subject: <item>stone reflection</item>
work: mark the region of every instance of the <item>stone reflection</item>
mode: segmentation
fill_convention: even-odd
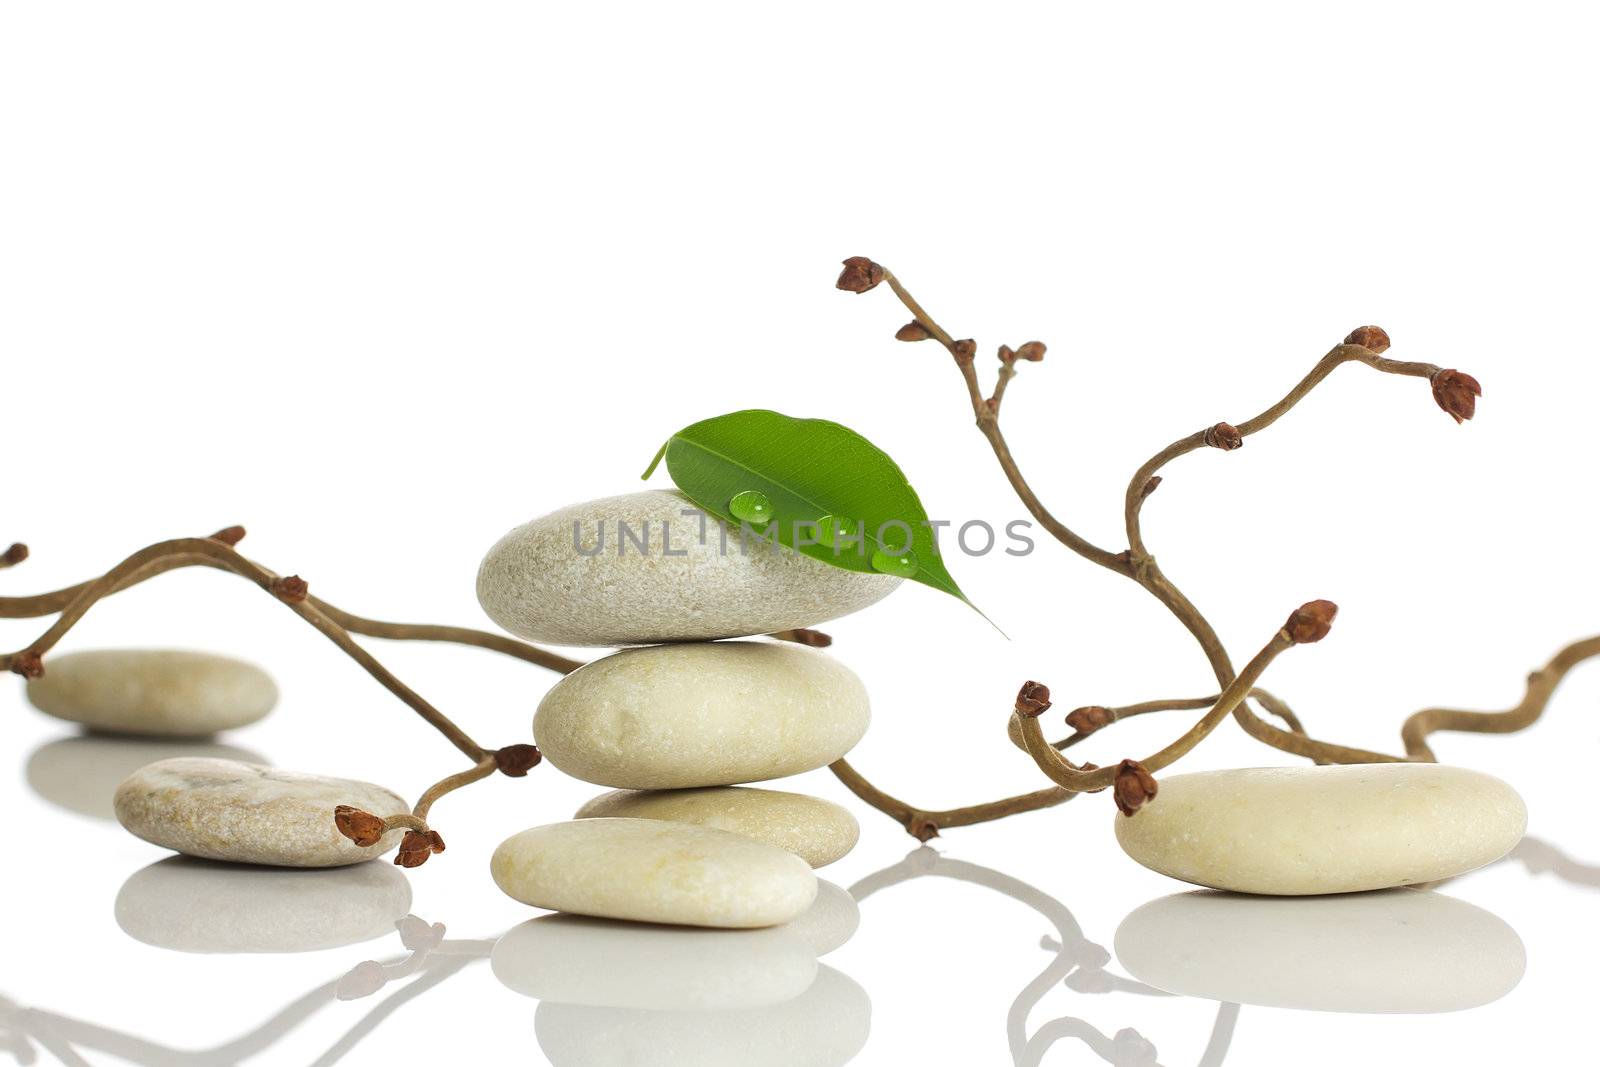
[[[114,903],[116,922],[131,938],[158,947],[192,953],[293,953],[333,948],[364,942],[389,934],[409,911],[412,897],[409,879],[391,864],[361,863],[339,868],[308,870],[235,865],[173,855],[134,872],[123,885]]]
[[[1397,889],[1380,892],[1318,897],[1258,897],[1206,891],[1181,893],[1147,903],[1124,918],[1115,938],[1117,958],[1130,973],[1153,986],[1181,995],[1227,1002],[1317,1011],[1372,1013],[1429,1013],[1465,1010],[1498,1000],[1518,984],[1526,966],[1525,948],[1515,931],[1500,918],[1477,906],[1425,889]]]
[[[717,930],[633,923],[566,915],[545,915],[516,926],[497,942],[490,960],[495,976],[510,990],[539,1000],[534,1029],[542,1050],[555,1066],[670,1065],[762,1064],[777,1067],[837,1067],[852,1060],[866,1043],[870,1028],[870,1000],[859,985],[817,959],[846,942],[859,924],[855,899],[835,885],[820,881],[817,901],[806,914],[784,926],[751,930]]]
[[[209,757],[264,764],[269,761],[250,749],[215,741],[142,738],[93,733],[66,736],[40,746],[29,757],[25,773],[28,786],[45,801],[66,810],[98,819],[114,820],[113,797],[117,787],[129,774],[151,763],[175,757]]]

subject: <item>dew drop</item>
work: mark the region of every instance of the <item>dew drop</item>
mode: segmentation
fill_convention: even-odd
[[[844,516],[826,515],[817,520],[817,529],[818,543],[826,547],[837,550],[841,547],[860,546],[862,540],[859,525],[856,521]]]
[[[753,525],[765,525],[773,518],[774,510],[770,499],[763,493],[753,490],[738,492],[729,503],[729,510],[733,518],[743,523],[749,523]]]
[[[899,555],[892,555],[885,551],[880,550],[873,553],[870,562],[873,568],[882,573],[903,578],[913,577],[918,569],[918,563],[913,553],[907,550]]]

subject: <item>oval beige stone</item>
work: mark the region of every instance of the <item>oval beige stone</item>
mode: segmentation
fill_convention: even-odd
[[[835,567],[780,546],[751,541],[742,552],[739,531],[700,510],[678,492],[654,490],[595,500],[563,509],[513,529],[488,551],[478,571],[477,594],[483,609],[498,625],[526,640],[556,645],[611,646],[738,637],[812,626],[861,610],[891,593],[902,579]],[[633,539],[622,536],[624,523]]]
[[[1526,966],[1526,951],[1516,932],[1499,917],[1469,903],[1426,890],[1401,888],[1357,895],[1280,898],[1197,892],[1179,894],[1147,903],[1124,918],[1115,935],[1116,957],[1132,976],[1165,992],[1219,1002],[1317,1011],[1375,1013],[1430,1013],[1471,1009],[1499,999],[1519,984]]]
[[[656,820],[616,819],[582,819],[532,828],[505,840],[490,860],[493,879],[508,896],[532,906],[593,917],[719,928],[757,928],[788,922],[809,909],[817,893],[817,880],[803,860],[778,848],[720,830]]]
[[[178,758],[160,761],[135,771],[118,787],[114,799],[115,816],[127,830],[146,841],[190,856],[232,862],[303,868],[338,867],[379,857],[398,845],[404,831],[393,830],[376,845],[362,849],[336,830],[332,812],[343,803],[383,816],[410,811],[406,802],[389,790],[363,782],[288,772],[232,760],[199,758]]]
[[[814,868],[825,866],[847,855],[859,838],[860,827],[852,813],[835,803],[802,794],[754,788],[724,786],[695,789],[655,790],[618,790],[594,798],[579,809],[574,818],[613,817],[659,819],[720,829],[780,847],[801,857]]]
[[[547,760],[567,774],[592,783],[626,789],[669,789],[745,783],[789,776],[826,765],[847,753],[866,731],[870,716],[867,691],[853,672],[826,654],[793,644],[776,642],[717,642],[628,649],[597,660],[566,676],[546,694],[532,724],[536,741]]]
[[[278,691],[269,674],[250,663],[210,653],[178,650],[115,649],[78,652],[47,658],[44,675],[27,683],[26,696],[35,707],[50,715],[100,731],[152,736],[198,737],[247,725],[264,717],[276,703]]]
[[[1304,895],[1354,892],[1431,882],[1465,873],[1498,859],[1516,846],[1526,828],[1526,807],[1512,787],[1489,775],[1462,768],[1424,764],[1374,764],[1354,766],[1235,769],[1161,778],[1157,797],[1131,817],[1116,817],[1116,836],[1124,851],[1142,865],[1175,878],[1211,888],[1270,895]]]

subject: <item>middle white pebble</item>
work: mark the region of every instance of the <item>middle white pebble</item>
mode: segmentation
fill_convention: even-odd
[[[867,691],[855,674],[828,655],[798,645],[778,642],[729,641],[654,646],[621,651],[581,667],[552,687],[539,706],[533,724],[535,740],[545,758],[562,771],[584,781],[623,789],[660,789],[739,784],[794,775],[829,764],[849,751],[865,733],[870,717]]]

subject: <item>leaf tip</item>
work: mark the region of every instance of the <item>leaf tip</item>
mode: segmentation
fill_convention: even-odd
[[[641,476],[641,480],[648,480],[653,474],[661,462],[667,450],[668,443],[663,443]]]

